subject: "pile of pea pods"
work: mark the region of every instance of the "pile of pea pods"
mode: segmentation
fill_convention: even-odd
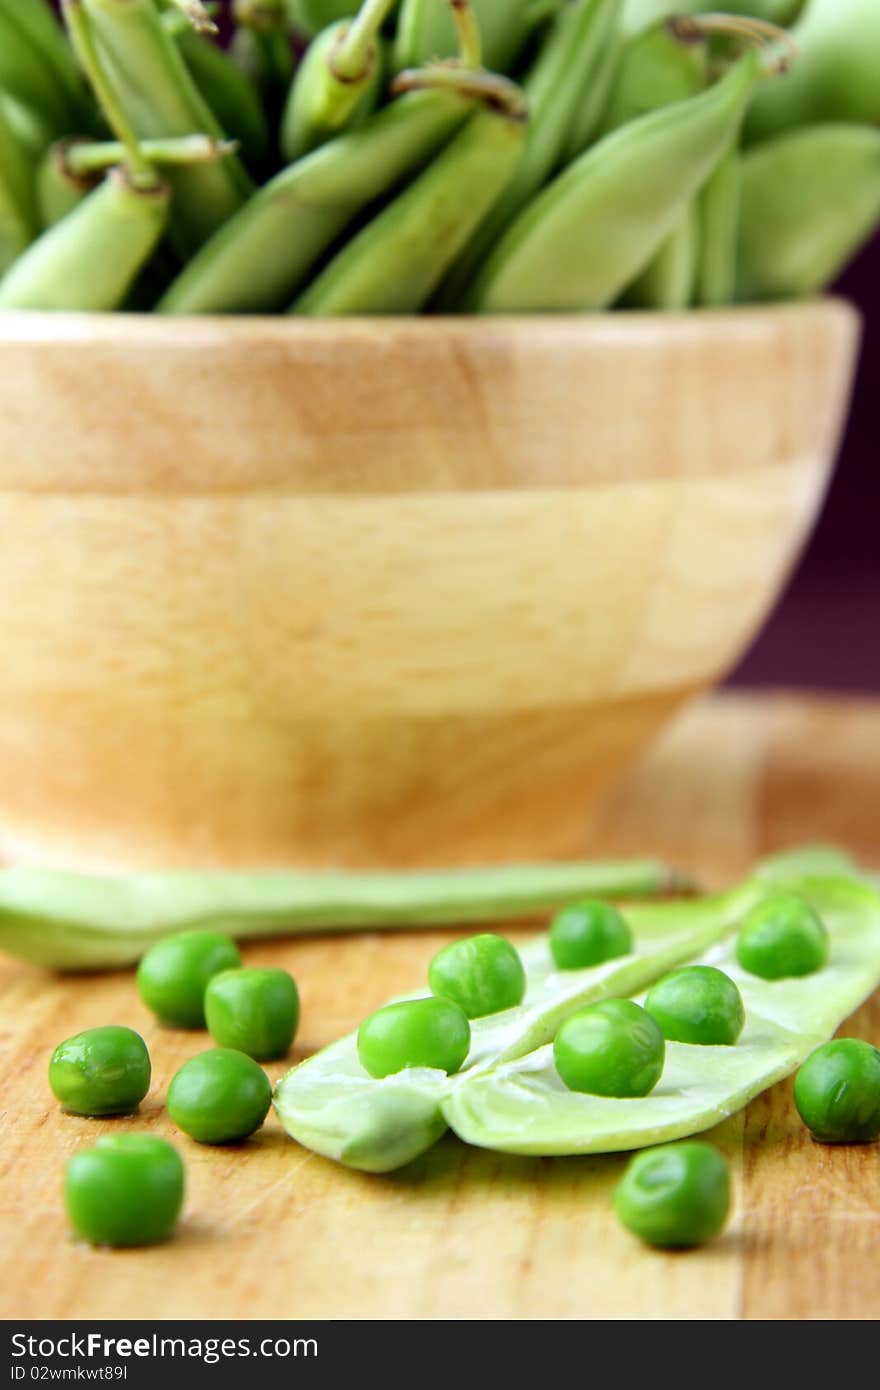
[[[366,0],[118,0],[59,0],[60,21],[51,0],[0,0],[0,308],[26,310],[281,313],[309,315],[570,312],[624,308],[673,310],[810,296],[831,283],[880,222],[880,4],[875,0],[728,0],[727,13],[704,13],[700,0]]]

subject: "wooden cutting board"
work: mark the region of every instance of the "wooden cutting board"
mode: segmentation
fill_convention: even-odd
[[[295,1145],[272,1117],[258,1137],[237,1148],[207,1149],[175,1133],[161,1105],[175,1067],[206,1044],[206,1037],[160,1030],[137,1000],[131,973],[63,980],[5,958],[0,961],[0,1027],[4,1074],[0,1103],[0,1245],[5,1254],[0,1309],[3,1318],[259,1318],[869,1318],[880,1308],[880,1147],[819,1147],[808,1138],[793,1109],[790,1082],[779,1085],[709,1135],[732,1162],[736,1183],[736,1214],[725,1236],[705,1250],[672,1256],[646,1250],[616,1225],[610,1195],[624,1165],[620,1158],[524,1159],[468,1149],[450,1136],[402,1173],[378,1178],[350,1172]],[[604,803],[585,833],[585,852],[603,856],[660,854],[695,872],[711,887],[732,881],[759,855],[803,840],[837,841],[880,868],[880,703],[726,697],[692,709]],[[61,1173],[68,1154],[102,1134],[139,1127],[176,1139],[185,1155],[190,1186],[179,1237],[166,1247],[130,1252],[95,1251],[71,1240],[60,1203]],[[431,954],[454,934],[434,932],[277,942],[246,948],[247,963],[284,965],[297,976],[304,1007],[296,1060],[351,1028],[388,996],[422,979]],[[58,1040],[84,1028],[113,1021],[142,1030],[154,1059],[154,1084],[137,1120],[90,1121],[62,1115],[44,1081],[48,1056]],[[879,995],[843,1031],[880,1043]],[[270,1066],[273,1081],[287,1064]]]

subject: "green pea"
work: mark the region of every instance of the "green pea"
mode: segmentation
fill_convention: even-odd
[[[722,971],[710,966],[690,966],[675,970],[658,982],[648,994],[645,1007],[669,1041],[701,1045],[733,1045],[742,1031],[745,1020],[744,1005],[737,985]]]
[[[713,1239],[723,1229],[730,1208],[730,1177],[728,1165],[720,1153],[707,1143],[694,1142],[672,1144],[645,1150],[632,1159],[615,1193],[614,1202],[616,1214],[626,1228],[646,1243],[663,1248],[685,1248],[701,1245]]]
[[[434,995],[455,1002],[471,1020],[518,1006],[522,1002],[526,987],[525,972],[518,952],[506,938],[494,934],[486,933],[451,943],[436,954],[429,968],[429,985]]]
[[[560,1027],[554,1042],[554,1060],[561,1079],[570,1090],[596,1095],[625,1098],[645,1096],[655,1087],[662,1073],[665,1054],[663,1034],[654,1019],[640,1006],[629,1000],[615,999],[593,1004],[573,1015]]]
[[[446,999],[430,998],[395,1003],[380,1009],[365,1020],[358,1031],[357,1048],[361,1064],[370,1075],[379,1079],[411,1067],[433,1068],[451,1074],[460,1070],[467,1056],[470,1045],[470,1026],[466,1015],[458,1004]]]
[[[64,1192],[68,1216],[76,1235],[95,1245],[122,1246],[147,1246],[166,1240],[173,1234],[184,1197],[184,1167],[179,1154],[172,1145],[157,1137],[133,1134],[101,1137],[94,1146],[79,1151],[70,1158],[65,1169]]]
[[[839,1039],[820,1046],[806,1060],[797,1074],[794,1086],[794,1099],[801,1118],[816,1139],[826,1143],[857,1143],[874,1141],[880,1134],[880,1050],[867,1042],[851,1039]]]
[[[210,979],[222,971],[241,966],[241,957],[238,948],[230,938],[218,932],[194,929],[166,937],[150,949],[142,959],[137,972],[137,987],[143,1003],[166,1025],[187,1028],[205,1027],[204,994]]]
[[[218,1045],[245,1053],[257,1061],[276,1059],[286,1054],[294,1038],[299,1020],[299,995],[295,981],[289,973],[281,969],[249,969],[224,970],[209,982],[204,998],[206,1021],[212,1037]]]
[[[201,1143],[218,1144],[237,1142],[246,1139],[263,1124],[271,1102],[272,1089],[267,1075],[257,1063],[243,1052],[218,1047],[201,1053],[185,1062],[172,1079],[167,1096],[167,1109],[174,1123],[189,1136]]]
[[[753,908],[741,928],[736,947],[737,960],[743,969],[764,979],[772,980],[809,975],[821,969],[827,962],[830,945],[827,929],[815,911],[806,900],[794,894],[776,893]]]
[[[146,1045],[141,1035],[126,1027],[104,1025],[67,1038],[55,1048],[49,1063],[48,1078],[52,1092],[66,1110],[80,1115],[97,1116],[133,1112],[147,1093],[151,1077],[151,1063]]]
[[[632,933],[624,918],[611,904],[592,900],[584,900],[565,907],[553,920],[550,927],[550,948],[556,967],[562,971],[591,967],[629,953],[633,947]]]

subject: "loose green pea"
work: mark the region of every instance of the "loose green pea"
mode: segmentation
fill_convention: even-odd
[[[808,902],[797,895],[780,892],[772,895],[752,909],[741,928],[736,947],[737,960],[743,969],[766,980],[805,976],[819,971],[827,962],[830,946],[828,932],[823,922]]]
[[[225,970],[212,978],[207,987],[204,998],[205,1013],[209,1032],[218,1046],[239,1050],[259,1062],[285,1056],[292,1042],[299,1022],[299,997],[296,983],[289,973],[281,969],[248,969]]]
[[[745,1010],[738,986],[725,974],[716,968],[707,966],[690,966],[675,970],[658,982],[647,995],[645,1007],[669,1041],[701,1045],[733,1045],[742,1031],[745,1021]]]
[[[127,1027],[105,1026],[83,1032],[66,1039],[55,1048],[49,1063],[48,1077],[51,1090],[66,1110],[80,1115],[95,1116],[125,1113],[135,1110],[148,1091],[151,1077],[151,1062],[145,1042],[140,1035]]]
[[[224,1048],[217,1048],[200,1053],[184,1063],[172,1079],[167,1096],[168,1113],[179,1128],[198,1142],[212,1144],[232,1143],[246,1139],[263,1124],[271,1102],[272,1089],[268,1078],[260,1066],[243,1052]]]
[[[566,907],[553,919],[550,928],[550,948],[556,967],[561,970],[579,969],[598,965],[606,961],[629,953],[633,946],[632,934],[628,925],[616,908],[601,901],[585,900]]]
[[[467,1056],[470,1045],[470,1026],[466,1015],[457,1003],[442,998],[429,998],[395,1003],[378,1010],[361,1023],[357,1038],[358,1055],[363,1068],[373,1077],[379,1079],[411,1067],[433,1068],[451,1074],[459,1071]]]
[[[554,1059],[560,1078],[570,1090],[596,1095],[625,1098],[646,1096],[655,1086],[662,1075],[665,1053],[663,1034],[653,1018],[642,1008],[630,1000],[605,1000],[589,1006],[570,1017],[560,1028],[554,1042]]]
[[[522,1002],[526,987],[525,972],[517,950],[506,938],[493,934],[485,933],[452,943],[439,951],[433,959],[429,968],[429,984],[434,996],[454,1001],[471,1020],[518,1006]]]
[[[817,1048],[806,1060],[797,1074],[794,1086],[794,1098],[800,1117],[816,1139],[826,1143],[857,1143],[874,1141],[880,1134],[880,1050],[866,1042],[853,1039],[838,1039]]]
[[[152,1245],[168,1239],[174,1231],[184,1197],[184,1167],[179,1154],[171,1144],[154,1136],[125,1134],[101,1137],[94,1146],[81,1150],[72,1156],[66,1165],[64,1185],[65,1202],[70,1222],[76,1234],[92,1244],[123,1247]]]
[[[241,957],[237,946],[230,938],[220,933],[206,930],[190,930],[165,938],[152,947],[143,958],[137,972],[137,987],[143,1003],[165,1024],[185,1028],[203,1028],[205,1024],[204,995],[210,979],[222,971],[241,966]]]
[[[704,1244],[719,1234],[725,1225],[730,1207],[730,1177],[728,1165],[720,1153],[707,1143],[694,1142],[672,1144],[645,1150],[632,1159],[614,1197],[615,1211],[622,1224],[637,1237],[651,1245],[663,1248],[686,1248]]]

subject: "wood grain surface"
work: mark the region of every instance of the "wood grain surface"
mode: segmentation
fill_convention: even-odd
[[[0,1030],[4,1076],[0,1098],[0,1240],[4,1255],[0,1316],[14,1317],[208,1317],[797,1319],[874,1317],[880,1304],[880,1157],[877,1146],[831,1149],[811,1142],[793,1110],[790,1081],[776,1087],[710,1134],[734,1165],[737,1209],[726,1235],[705,1250],[675,1256],[646,1250],[617,1225],[609,1202],[624,1159],[524,1159],[468,1149],[450,1136],[403,1172],[381,1178],[349,1172],[295,1145],[272,1117],[258,1137],[237,1148],[204,1148],[175,1133],[161,1106],[174,1068],[204,1045],[206,1037],[157,1029],[137,1000],[131,973],[63,980],[6,959],[0,965]],[[702,704],[687,714],[598,810],[583,850],[595,854],[660,853],[697,872],[709,886],[730,882],[758,855],[804,840],[837,840],[880,867],[880,703],[729,697]],[[100,1134],[139,1128],[174,1137],[186,1158],[190,1188],[179,1236],[166,1247],[130,1252],[95,1251],[70,1239],[60,1202],[61,1171],[68,1155]],[[372,934],[351,938],[305,939],[247,947],[246,960],[290,967],[300,983],[304,1007],[297,1059],[352,1027],[385,997],[421,979],[432,953],[451,933]],[[92,1122],[62,1115],[49,1096],[44,1071],[53,1044],[79,1029],[111,1021],[142,1029],[154,1056],[154,1083],[139,1117]],[[880,1044],[880,997],[874,998],[843,1030]]]
[[[834,300],[703,314],[315,321],[11,314],[0,325],[0,784],[0,852],[10,858],[100,867],[131,863],[322,866],[499,862],[574,854],[583,837],[583,810],[688,697],[730,668],[767,614],[815,516],[832,466],[848,399],[859,326],[852,308]]]

